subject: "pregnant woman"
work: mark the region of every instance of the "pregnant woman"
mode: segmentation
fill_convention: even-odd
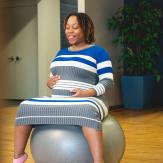
[[[16,120],[15,135],[14,156],[13,163],[24,163],[27,159],[27,155],[25,151],[26,144],[33,126],[38,125],[50,124],[77,125],[81,126],[84,135],[88,143],[93,159],[93,163],[104,163],[104,157],[102,133],[102,121],[108,114],[108,109],[104,101],[104,92],[113,85],[113,77],[111,59],[105,49],[95,43],[94,32],[94,26],[90,17],[84,13],[71,13],[66,17],[64,22],[65,34],[70,46],[59,51],[50,66],[51,73],[47,83],[48,87],[52,89],[52,97],[44,97],[33,98],[22,102],[17,113]]]

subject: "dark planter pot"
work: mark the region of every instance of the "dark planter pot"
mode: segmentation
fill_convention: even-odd
[[[125,108],[134,109],[140,109],[153,107],[152,93],[153,91],[155,80],[154,76],[122,76],[121,81],[121,91],[123,100],[123,104]]]
[[[157,64],[159,72],[160,72],[161,78],[159,82],[155,85],[154,92],[153,91],[154,96],[153,99],[154,97],[154,102],[157,108],[158,107],[163,107],[163,46],[162,49],[162,53],[158,58],[157,63],[159,64]],[[163,37],[162,39],[162,45],[163,43]]]

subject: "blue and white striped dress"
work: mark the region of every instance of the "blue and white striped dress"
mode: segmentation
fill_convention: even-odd
[[[57,81],[52,90],[52,97],[42,97],[34,98],[27,100],[23,101],[20,105],[16,118],[16,125],[29,125],[52,124],[57,124],[76,125],[85,126],[98,129],[101,129],[101,122],[108,114],[108,109],[103,99],[103,95],[108,88],[113,84],[113,80],[112,65],[109,55],[103,48],[98,45],[94,44],[88,48],[82,50],[76,51],[71,51],[67,48],[60,50],[52,62],[50,66],[51,71],[51,75],[60,75],[61,79]],[[84,89],[84,90],[92,88],[96,90],[97,97],[72,97],[73,93],[74,92],[70,91],[76,88]]]

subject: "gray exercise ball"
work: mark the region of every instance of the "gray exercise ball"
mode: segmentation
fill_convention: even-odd
[[[109,115],[103,122],[103,133],[104,145],[105,159],[105,163],[120,163],[120,159],[121,160],[125,150],[125,138],[124,133],[119,123],[113,116]]]
[[[81,127],[77,126],[61,125],[40,125],[35,128],[32,133],[30,145],[33,158],[35,161],[35,163],[93,163],[92,157],[86,140],[83,135],[81,128]],[[115,118],[109,115],[103,122],[103,130],[105,158],[105,163],[119,163],[123,155],[125,147],[125,140],[123,131],[119,124],[115,119]]]

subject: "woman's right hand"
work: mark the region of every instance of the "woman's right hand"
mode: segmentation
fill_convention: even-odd
[[[60,75],[54,75],[56,76],[52,76],[48,78],[47,85],[51,90],[52,88],[60,78]]]

